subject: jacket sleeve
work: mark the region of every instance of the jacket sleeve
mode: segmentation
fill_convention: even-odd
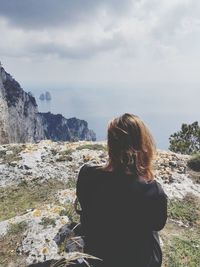
[[[79,172],[78,177],[76,188],[76,194],[79,202],[81,206],[81,209],[84,210],[87,208],[90,198],[90,180],[89,171],[89,167],[86,163],[85,165],[83,165]]]
[[[156,194],[150,199],[148,205],[147,205],[149,210],[148,211],[148,216],[149,216],[148,220],[150,224],[151,230],[155,231],[159,231],[164,228],[167,218],[167,208],[168,198],[164,191],[163,190],[160,184],[156,182],[157,190]]]

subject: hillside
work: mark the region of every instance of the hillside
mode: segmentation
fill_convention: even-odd
[[[0,252],[0,267],[12,266],[19,267],[27,266],[34,262],[42,262],[53,259],[58,259],[69,256],[72,251],[77,250],[81,251],[81,244],[74,244],[74,237],[69,235],[69,230],[66,226],[72,221],[78,221],[78,215],[74,213],[73,205],[77,175],[81,166],[85,163],[98,165],[107,163],[107,151],[105,142],[54,142],[47,140],[34,144],[30,143],[20,144],[0,145],[0,237],[1,241]],[[161,232],[162,246],[164,254],[164,267],[186,267],[200,266],[200,243],[199,239],[200,227],[200,194],[199,173],[195,173],[188,169],[186,165],[189,156],[185,156],[166,151],[158,151],[155,163],[155,177],[161,183],[169,198],[169,217],[166,227]]]

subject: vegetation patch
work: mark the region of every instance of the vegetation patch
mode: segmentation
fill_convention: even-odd
[[[107,151],[107,147],[105,145],[99,144],[84,144],[86,145],[82,145],[76,148],[77,150],[81,150],[85,149],[94,150],[100,151],[104,150],[102,151]]]
[[[65,205],[65,209],[61,210],[60,214],[58,215],[63,216],[67,216],[71,222],[79,222],[79,216],[76,212],[74,208],[74,204],[70,202]]]
[[[17,235],[22,233],[25,232],[25,231],[27,227],[27,223],[25,221],[21,221],[23,222],[15,223],[10,224],[8,231],[8,234],[11,235]]]
[[[189,171],[188,172],[189,176],[193,181],[195,183],[200,184],[200,172],[196,172],[191,170]]]
[[[173,199],[169,201],[168,210],[168,214],[169,218],[176,219],[174,220],[179,220],[192,226],[193,225],[199,224],[200,208],[200,203],[199,198],[193,195],[188,193],[182,200],[180,199]]]
[[[190,228],[184,229],[179,227],[172,223],[168,223],[164,229],[161,233],[161,236],[164,244],[163,251],[163,267],[195,267],[200,266],[200,242],[199,238],[200,232],[198,228]]]
[[[67,188],[71,189],[75,189],[76,187],[77,179],[74,177],[69,177],[67,183]]]
[[[56,222],[55,218],[42,217],[44,218],[41,219],[41,222],[39,224],[44,226],[44,228],[48,227],[50,225],[54,227],[55,225],[56,227]]]
[[[59,155],[57,159],[55,160],[58,161],[72,161],[73,157],[72,159],[71,155],[73,151],[72,149],[66,149],[68,150],[61,151],[60,150]]]
[[[40,203],[51,203],[56,201],[56,195],[57,191],[65,188],[67,186],[63,182],[55,180],[49,180],[48,182],[38,183],[22,183],[17,186],[11,186],[4,188],[0,188],[0,221],[8,219],[20,214],[23,214],[27,209],[36,208],[42,204]]]
[[[24,145],[18,145],[9,147],[9,148],[6,153],[6,151],[1,151],[0,156],[2,164],[3,163],[9,163],[13,161],[17,161],[21,160],[21,156],[18,154],[21,152],[25,149],[26,145],[22,144]]]
[[[181,239],[177,237],[176,237],[172,240],[172,244],[171,246],[172,252],[169,256],[169,261],[168,259],[169,265],[169,266],[173,267],[186,266],[192,266],[190,267],[200,266],[200,242],[197,240],[191,240]]]
[[[19,223],[11,224],[8,230],[8,233],[4,236],[0,237],[0,245],[1,243],[0,250],[0,267],[17,266],[24,267],[26,266],[25,261],[25,257],[20,255],[17,253],[17,249],[18,245],[22,242],[24,233],[26,230],[27,225],[24,221]]]
[[[54,156],[58,153],[56,149],[53,148],[50,150],[53,156]]]
[[[196,172],[200,172],[200,153],[196,153],[198,154],[195,154],[192,156],[190,160],[188,160],[187,164],[189,168]]]

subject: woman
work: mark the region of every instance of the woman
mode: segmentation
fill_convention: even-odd
[[[105,167],[84,165],[81,169],[78,177],[77,186],[77,196],[82,209],[81,216],[81,221],[85,244],[85,252],[101,259],[101,261],[92,261],[92,266],[105,267],[160,267],[162,262],[162,254],[159,242],[158,231],[164,227],[167,217],[167,197],[160,185],[154,178],[152,170],[152,162],[155,150],[154,141],[148,129],[142,121],[137,116],[127,113],[119,117],[114,119],[109,123],[108,130],[108,150],[109,158],[108,163]]]

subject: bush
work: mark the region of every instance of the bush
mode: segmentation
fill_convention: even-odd
[[[200,153],[193,155],[190,160],[188,160],[187,164],[189,168],[193,170],[193,171],[200,172]]]

